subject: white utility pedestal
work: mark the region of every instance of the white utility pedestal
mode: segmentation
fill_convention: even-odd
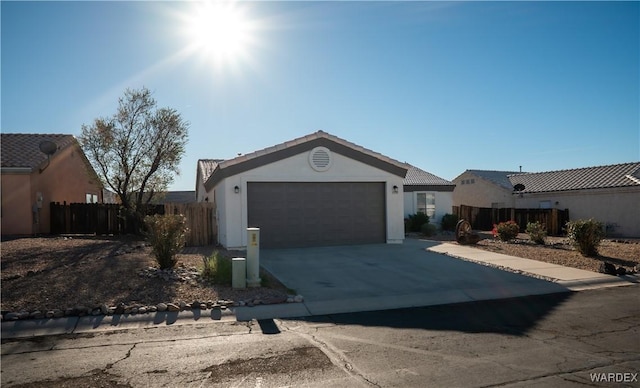
[[[246,258],[232,258],[232,288],[237,289],[242,289],[246,288]]]
[[[259,277],[259,252],[260,228],[247,228],[248,235],[247,246],[247,287],[259,287],[261,284],[261,280]]]

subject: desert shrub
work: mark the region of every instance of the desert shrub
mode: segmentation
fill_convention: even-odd
[[[547,234],[546,228],[539,221],[533,222],[527,223],[526,232],[529,236],[531,240],[537,244],[544,245]]]
[[[436,226],[430,223],[426,223],[421,226],[421,233],[428,237],[432,236],[436,234]]]
[[[154,215],[145,217],[146,237],[150,244],[157,262],[161,269],[167,269],[172,268],[177,264],[176,254],[184,247],[187,230],[186,225],[186,218],[182,215]]]
[[[424,213],[420,212],[413,215],[409,215],[407,219],[405,219],[405,231],[410,232],[421,232],[422,225],[429,223],[429,216]]]
[[[228,258],[222,257],[218,251],[215,251],[210,257],[203,257],[203,262],[202,277],[210,282],[218,284],[230,284],[232,279],[232,261]]]
[[[519,226],[515,221],[511,220],[506,222],[501,222],[495,226],[495,223],[492,232],[494,237],[498,237],[501,241],[508,241],[516,238],[519,232]]]
[[[442,217],[442,221],[441,226],[443,230],[448,231],[454,231],[456,226],[459,219],[458,215],[452,214],[446,214]]]
[[[587,220],[581,220],[571,221],[566,224],[567,235],[573,246],[584,256],[595,256],[598,254],[597,249],[604,236],[604,223],[591,219]]]

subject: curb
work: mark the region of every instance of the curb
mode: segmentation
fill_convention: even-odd
[[[191,324],[236,322],[235,312],[231,310],[212,309],[210,310],[192,310],[176,312],[158,312],[150,314],[121,314],[78,317],[74,316],[59,318],[29,319],[2,322],[2,340],[9,339],[70,334],[78,334],[144,328],[161,327]],[[203,315],[201,311],[208,311],[209,313]]]

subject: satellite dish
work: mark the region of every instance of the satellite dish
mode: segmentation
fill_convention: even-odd
[[[525,190],[525,188],[524,184],[519,183],[514,186],[514,191],[521,192]]]
[[[58,148],[56,144],[56,143],[53,142],[48,140],[46,140],[39,143],[39,147],[40,151],[48,156],[52,155],[56,152]]]

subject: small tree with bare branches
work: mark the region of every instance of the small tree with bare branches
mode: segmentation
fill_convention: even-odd
[[[145,213],[145,208],[158,193],[164,192],[179,172],[178,166],[184,153],[188,137],[188,124],[174,108],[158,108],[149,89],[143,88],[139,90],[127,89],[119,100],[117,112],[113,116],[97,118],[91,126],[83,125],[79,140],[87,157],[95,167],[104,184],[117,194],[135,232],[139,232]]]

